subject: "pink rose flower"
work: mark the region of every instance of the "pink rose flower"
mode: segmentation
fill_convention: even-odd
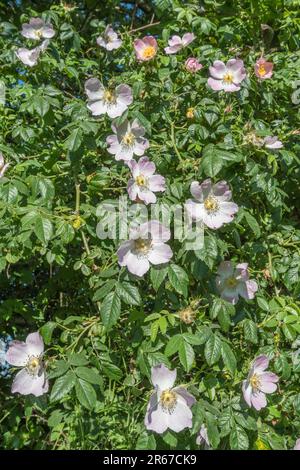
[[[38,62],[38,61],[40,54],[46,50],[49,44],[49,40],[47,39],[43,41],[41,45],[37,47],[32,49],[24,48],[18,48],[16,52],[16,55],[19,60],[25,65],[31,67],[35,66]]]
[[[38,331],[27,335],[26,342],[12,341],[6,354],[6,361],[11,365],[22,368],[15,376],[12,386],[12,393],[19,393],[23,395],[27,395],[32,394],[38,397],[48,392],[49,385],[48,380],[45,375],[42,358],[44,351],[44,342]]]
[[[115,89],[106,89],[98,79],[94,78],[90,78],[85,83],[85,91],[88,97],[88,101],[87,108],[91,111],[93,116],[97,116],[107,114],[111,118],[115,118],[121,116],[132,102],[133,98],[131,89],[128,85],[122,84],[118,85]]]
[[[185,33],[182,38],[178,35],[174,35],[170,38],[168,42],[169,46],[164,49],[167,55],[168,54],[174,54],[181,50],[183,48],[190,44],[195,38],[195,35],[192,33]]]
[[[265,355],[261,355],[255,359],[253,363],[249,373],[247,379],[243,381],[242,389],[244,398],[249,407],[254,407],[258,411],[267,406],[266,394],[270,394],[276,391],[277,387],[276,383],[279,381],[279,377],[275,374],[271,372],[265,371],[268,367],[269,363],[269,359]]]
[[[43,38],[48,39],[52,38],[55,34],[55,32],[53,29],[52,25],[44,22],[45,21],[40,18],[31,18],[29,22],[22,25],[22,29],[21,34],[26,38],[35,40],[39,40]]]
[[[195,73],[200,70],[201,70],[203,66],[199,63],[198,59],[194,58],[195,57],[191,57],[186,60],[185,65],[186,70],[190,72],[191,73]]]
[[[129,198],[134,201],[139,200],[143,201],[145,204],[154,203],[156,202],[156,197],[155,192],[163,192],[166,188],[165,183],[165,179],[162,175],[154,174],[156,168],[154,163],[149,161],[148,157],[141,157],[137,163],[135,160],[128,161],[128,165],[132,173],[132,177],[129,181],[127,190],[129,195]]]
[[[150,264],[158,265],[168,263],[173,255],[171,248],[165,243],[170,239],[171,235],[170,230],[165,227],[157,220],[151,220],[151,221],[141,224],[138,228],[130,229],[129,240],[122,243],[117,252],[119,264],[121,266],[126,266],[129,272],[138,276],[141,277],[150,269]]]
[[[259,79],[264,80],[272,77],[274,64],[271,62],[267,62],[262,56],[255,64],[254,66],[255,74]]]
[[[191,218],[198,221],[202,220],[205,225],[212,229],[217,229],[226,223],[230,223],[233,219],[234,214],[238,211],[238,205],[231,201],[231,192],[228,185],[225,181],[221,181],[213,185],[210,179],[207,179],[201,184],[195,181],[191,183],[190,190],[194,200],[189,199],[186,203],[186,208]]]
[[[152,36],[145,36],[144,38],[140,39],[136,39],[134,42],[134,47],[136,55],[136,58],[140,61],[148,61],[152,59],[156,55],[158,46],[157,43],[156,39]]]
[[[237,303],[240,296],[247,300],[252,300],[257,292],[258,288],[257,282],[253,280],[249,280],[248,265],[247,263],[243,263],[237,264],[235,269],[231,261],[224,261],[219,265],[218,272],[218,276],[216,279],[216,285],[221,297],[225,300],[233,304]]]
[[[122,41],[123,40],[119,39],[118,35],[113,29],[111,26],[107,26],[103,34],[104,35],[99,36],[96,41],[99,46],[104,48],[108,51],[113,51],[111,50],[117,49],[122,45]]]
[[[117,127],[113,121],[112,126],[111,125],[114,134],[107,137],[106,141],[109,146],[107,151],[114,156],[117,161],[121,160],[128,161],[132,159],[134,155],[142,156],[147,148],[149,147],[149,141],[144,137],[145,131],[144,127],[140,126],[139,122],[135,119],[132,123],[126,120],[122,124]]]
[[[151,380],[154,387],[154,390],[148,404],[145,420],[145,425],[146,429],[153,431],[159,434],[163,434],[168,429],[175,432],[179,432],[186,428],[192,428],[192,413],[191,408],[196,401],[194,397],[183,387],[178,386],[174,387],[177,373],[176,369],[171,371],[164,364],[160,364],[151,368]]]
[[[209,87],[216,91],[223,90],[226,92],[234,92],[240,90],[240,86],[241,82],[245,79],[246,75],[246,71],[242,60],[234,59],[230,59],[226,64],[219,60],[214,61],[213,65],[209,67],[209,71],[211,76],[208,80]]]

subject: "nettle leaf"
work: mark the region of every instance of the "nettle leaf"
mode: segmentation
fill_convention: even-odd
[[[88,382],[80,378],[77,378],[75,383],[75,387],[76,395],[80,403],[86,408],[90,410],[91,410],[95,407],[97,399],[96,393],[93,386]]]
[[[208,364],[208,365],[212,365],[218,361],[220,359],[222,346],[221,340],[219,336],[215,334],[211,334],[206,343],[205,346],[204,352],[206,360]]]
[[[120,316],[121,312],[121,303],[119,295],[116,290],[108,294],[105,298],[101,305],[101,309],[100,311],[103,324],[108,330],[111,329],[113,325],[117,322]]]
[[[179,266],[175,264],[171,264],[168,268],[168,274],[169,280],[171,284],[177,292],[187,297],[188,293],[187,291],[187,287],[189,282],[189,279],[187,274],[184,269]]]
[[[74,386],[76,381],[76,376],[74,372],[70,370],[65,374],[61,377],[57,378],[52,388],[50,399],[52,401],[57,401],[64,397],[64,396],[68,395]]]

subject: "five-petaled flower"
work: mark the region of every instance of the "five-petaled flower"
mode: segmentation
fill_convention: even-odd
[[[186,428],[192,428],[192,411],[190,409],[196,400],[185,388],[179,386],[174,388],[177,373],[176,369],[171,371],[163,363],[151,368],[151,380],[155,389],[149,401],[145,418],[145,424],[146,428],[160,434],[164,433],[168,429],[175,432],[179,432]]]
[[[231,192],[226,182],[225,181],[221,181],[213,185],[210,179],[207,179],[201,184],[195,181],[191,183],[190,189],[191,193],[195,200],[188,200],[186,203],[186,207],[187,211],[192,218],[196,220],[201,221],[207,226],[212,229],[219,229],[223,224],[231,222],[235,213],[238,211],[238,205],[231,201]]]
[[[9,166],[9,163],[5,163],[5,161],[2,153],[0,151],[0,177],[1,179],[4,175],[6,171]]]
[[[131,123],[126,120],[119,126],[117,126],[112,122],[112,129],[114,134],[107,137],[106,141],[109,146],[107,151],[111,154],[114,155],[116,160],[121,160],[128,161],[132,159],[134,155],[141,156],[145,153],[145,151],[149,146],[149,141],[143,137],[145,133],[145,129],[139,123],[136,119]]]
[[[35,40],[48,39],[52,38],[55,34],[55,32],[53,29],[52,25],[48,23],[45,23],[43,19],[39,18],[31,18],[29,22],[22,25],[22,29],[21,34],[26,38]]]
[[[115,118],[121,116],[131,103],[133,100],[131,88],[127,85],[123,84],[118,85],[115,89],[105,88],[97,78],[90,78],[85,83],[85,90],[89,100],[87,106],[94,116],[106,114],[111,118]]]
[[[182,38],[178,35],[174,35],[170,38],[168,42],[168,46],[165,49],[166,54],[174,54],[178,52],[183,48],[187,46],[195,39],[195,35],[192,33],[185,33]]]
[[[246,78],[246,72],[243,61],[238,59],[230,59],[226,64],[219,60],[214,61],[213,65],[209,67],[209,71],[211,76],[208,80],[209,87],[216,91],[223,90],[226,92],[234,92],[240,90],[240,85],[242,81]]]
[[[156,167],[153,162],[149,161],[148,157],[141,157],[138,162],[132,160],[127,163],[132,173],[132,177],[128,183],[128,194],[130,199],[137,202],[142,201],[146,204],[157,202],[155,192],[162,192],[166,190],[165,182],[165,178],[159,174],[155,174]]]
[[[255,74],[260,80],[264,80],[272,77],[273,71],[273,65],[275,65],[271,62],[266,61],[262,56],[261,58],[256,61],[254,68]]]
[[[280,378],[275,374],[266,370],[269,365],[269,361],[268,356],[262,355],[257,357],[254,361],[252,365],[249,373],[247,379],[243,381],[242,389],[244,398],[249,407],[253,407],[258,411],[263,408],[267,406],[267,402],[265,394],[269,394],[275,392],[277,388],[276,384]]]
[[[121,266],[126,266],[129,272],[138,276],[141,277],[150,269],[150,264],[158,265],[167,263],[172,258],[173,254],[172,249],[165,243],[171,238],[170,230],[165,227],[157,220],[150,220],[149,222],[145,222],[138,227],[130,229],[129,240],[122,243],[117,251],[118,261]]]
[[[136,39],[134,42],[134,47],[136,55],[136,58],[140,61],[148,61],[155,57],[157,50],[158,47],[156,39],[152,36],[145,36],[144,38],[140,39]]]
[[[108,51],[113,51],[111,50],[117,49],[122,45],[122,41],[117,34],[110,25],[108,25],[105,30],[103,34],[104,35],[99,36],[96,41],[99,46],[104,48]]]
[[[25,65],[29,65],[27,66],[31,67],[35,66],[38,62],[39,57],[41,53],[45,51],[49,44],[49,39],[48,41],[47,39],[43,41],[41,45],[36,47],[37,48],[30,49],[22,47],[17,49],[16,54],[18,58]]]
[[[218,275],[216,279],[216,285],[221,297],[225,300],[233,304],[237,303],[240,296],[247,300],[253,299],[258,289],[256,281],[249,279],[248,264],[244,263],[237,264],[235,268],[231,261],[223,261],[219,266],[218,271]]]
[[[195,73],[200,70],[202,69],[203,65],[200,63],[199,62],[197,58],[191,57],[185,61],[185,69],[191,73]]]
[[[23,395],[27,395],[32,394],[38,397],[48,392],[49,385],[45,373],[43,363],[44,344],[42,338],[38,332],[35,332],[28,335],[25,342],[16,341],[12,341],[6,354],[6,360],[10,365],[22,368],[15,376],[12,386],[12,393],[19,393]]]

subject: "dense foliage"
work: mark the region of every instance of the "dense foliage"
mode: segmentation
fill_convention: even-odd
[[[0,79],[5,95],[0,104],[0,151],[9,166],[0,179],[0,327],[3,348],[5,339],[25,340],[28,334],[39,330],[45,343],[45,366],[50,385],[49,392],[39,397],[10,393],[16,370],[3,363],[0,379],[0,447],[18,449],[199,449],[195,439],[204,424],[211,449],[291,449],[300,435],[300,338],[300,280],[299,175],[300,27],[297,0],[195,0],[101,1],[91,0],[57,1],[1,0],[0,5]],[[97,224],[105,216],[97,207],[105,200],[117,205],[120,196],[127,200],[127,183],[132,174],[126,164],[108,153],[106,139],[112,133],[110,116],[93,116],[88,108],[84,84],[88,78],[99,78],[105,86],[130,85],[133,96],[132,103],[115,124],[137,119],[151,145],[145,153],[156,165],[156,172],[165,177],[166,191],[156,194],[158,202],[183,205],[191,197],[190,184],[194,181],[227,181],[238,209],[232,221],[215,230],[205,226],[203,249],[186,251],[184,243],[172,237],[168,243],[174,252],[169,264],[154,266],[140,278],[118,264],[117,251],[122,241],[97,237]],[[178,433],[170,431],[160,434],[145,429],[144,418],[152,389],[151,368],[159,363],[177,371],[177,384],[183,384],[197,401],[193,406],[193,427]],[[259,289],[251,301],[240,297],[236,305],[222,298],[216,286],[217,269],[223,260],[249,264],[250,278],[256,281]],[[270,359],[269,370],[279,376],[278,389],[267,397],[267,406],[259,411],[246,405],[241,388],[254,358],[264,354]],[[20,34],[23,24],[37,16],[52,24],[55,34],[33,67],[26,66],[17,58],[16,49],[38,45]],[[209,68],[217,59],[226,62],[233,58],[243,59],[246,75],[239,92],[213,91],[208,85]],[[137,61],[133,40],[152,34],[158,42],[157,54],[149,61]],[[110,23],[122,39],[122,46],[109,52],[95,41]],[[174,54],[165,54],[170,36],[194,32],[195,40]],[[254,65],[261,55],[274,64],[272,77],[262,81],[254,74]],[[278,136],[283,146],[276,150],[260,144],[266,136]],[[196,57],[203,67],[193,74],[184,65],[188,57]]]

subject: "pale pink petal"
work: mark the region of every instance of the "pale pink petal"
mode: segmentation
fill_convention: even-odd
[[[169,262],[173,255],[172,249],[171,249],[169,245],[163,243],[161,244],[155,244],[152,249],[148,257],[149,260],[152,264],[157,265],[167,263]]]
[[[19,341],[12,341],[10,344],[8,351],[6,353],[6,361],[10,364],[14,366],[21,367],[25,366],[27,362],[29,354],[28,351],[28,346],[26,343]]]
[[[158,387],[161,390],[165,390],[170,389],[173,387],[176,380],[177,373],[176,369],[172,370],[169,370],[164,364],[160,364],[151,368],[151,380],[154,387]]]

